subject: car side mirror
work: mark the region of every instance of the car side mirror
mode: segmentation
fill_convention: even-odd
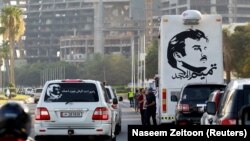
[[[204,105],[203,110],[205,112],[207,112],[207,102],[209,101],[205,101],[206,105]]]
[[[203,112],[207,112],[207,106],[204,106]]]
[[[123,101],[123,97],[121,95],[119,98],[119,101]]]
[[[114,103],[112,104],[118,104],[118,102],[117,98],[114,98],[112,102]]]
[[[216,113],[216,106],[215,102],[207,102],[206,106],[206,110],[209,115],[215,115]]]
[[[176,95],[171,95],[171,101],[176,102],[178,101],[178,99]]]

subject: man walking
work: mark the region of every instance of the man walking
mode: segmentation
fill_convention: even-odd
[[[146,107],[147,107],[146,112],[146,123],[147,125],[151,125],[150,120],[151,116],[152,117],[153,123],[153,125],[157,125],[156,118],[156,98],[152,88],[149,88],[148,93],[146,97],[146,102],[147,100]]]
[[[131,90],[129,93],[128,91],[128,98],[130,102],[130,107],[134,107],[134,94]]]

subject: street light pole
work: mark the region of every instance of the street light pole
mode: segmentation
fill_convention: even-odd
[[[131,41],[131,75],[132,89],[130,90],[134,91],[134,40],[132,36]]]

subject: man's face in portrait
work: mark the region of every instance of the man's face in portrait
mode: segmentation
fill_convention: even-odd
[[[188,39],[185,39],[185,49],[186,55],[184,56],[178,53],[174,53],[174,55],[177,61],[179,62],[183,62],[191,66],[199,68],[199,67],[203,67],[207,66],[207,54],[206,56],[207,43],[206,39],[202,38],[199,40],[195,40],[190,38],[186,38]]]

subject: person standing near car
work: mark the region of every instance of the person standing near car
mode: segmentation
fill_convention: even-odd
[[[153,124],[153,125],[157,125],[156,118],[156,98],[152,88],[149,88],[149,89],[146,96],[146,123],[147,125],[151,125],[150,120],[152,116]]]
[[[25,106],[15,102],[9,102],[1,106],[0,111],[0,141],[34,141],[33,139],[29,137],[29,135],[31,131],[31,118],[29,114],[28,113],[28,107]]]
[[[138,112],[139,111],[139,107],[138,98],[140,94],[138,88],[137,90],[136,88],[134,97],[135,103],[135,111]]]
[[[146,125],[146,106],[145,108],[146,104],[146,97],[145,93],[146,93],[145,89],[141,88],[143,89],[140,89],[140,95],[138,97],[139,111],[140,109],[141,121],[142,125]]]
[[[129,92],[128,93],[128,98],[130,103],[130,107],[134,107],[134,94],[132,90]]]

